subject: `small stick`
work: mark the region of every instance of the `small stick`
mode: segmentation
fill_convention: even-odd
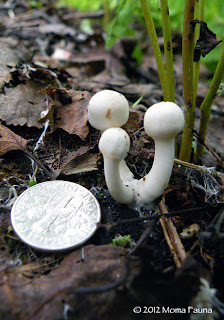
[[[156,223],[155,221],[150,221],[148,224],[148,225],[144,231],[134,247],[130,250],[128,254],[130,255],[134,253],[148,238]]]
[[[161,217],[160,221],[163,231],[166,241],[168,245],[173,256],[174,261],[177,267],[181,267],[181,263],[180,259],[179,259],[174,247],[171,240],[167,229],[168,229],[167,226],[166,221],[162,218]]]
[[[179,165],[193,169],[198,171],[202,173],[206,173],[210,175],[215,177],[216,178],[220,178],[223,182],[224,180],[224,174],[220,172],[216,171],[210,171],[206,166],[202,166],[196,165],[192,163],[186,162],[178,159],[174,159],[174,162],[178,165]],[[217,181],[216,182],[217,184]]]
[[[51,180],[56,180],[53,174],[45,167],[43,163],[36,158],[32,153],[25,149],[23,149],[23,151],[28,158],[30,158],[37,163],[37,164],[48,176]]]
[[[166,218],[164,217],[159,220],[163,229],[164,235],[171,252],[173,255],[176,266],[179,267],[181,266],[186,257],[186,253],[179,236],[173,223],[172,218]],[[165,204],[162,199],[158,205],[159,205],[159,209],[161,214],[166,214],[169,212],[168,211]]]
[[[199,135],[199,133],[196,134],[197,140],[197,144],[203,145],[201,146],[204,147],[219,161],[219,163],[222,167],[223,168],[224,168],[224,164],[222,160],[218,154],[206,144],[205,144],[204,140],[203,142]]]

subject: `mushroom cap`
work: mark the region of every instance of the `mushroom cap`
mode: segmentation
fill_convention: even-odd
[[[102,135],[99,142],[99,148],[103,155],[108,158],[115,160],[120,160],[124,159],[129,151],[130,147],[130,139],[126,131],[120,128],[110,128],[106,130],[105,130]]]
[[[95,128],[102,131],[112,127],[120,127],[126,123],[129,117],[129,105],[127,100],[122,94],[112,90],[102,90],[94,95],[89,101],[88,110],[88,119],[90,124]]]
[[[178,105],[172,102],[161,102],[153,105],[146,111],[144,119],[144,127],[147,134],[154,139],[166,139],[173,138],[179,133],[183,130],[185,121],[183,112]]]

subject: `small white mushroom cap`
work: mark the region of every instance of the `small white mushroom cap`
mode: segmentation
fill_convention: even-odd
[[[103,131],[109,128],[116,127],[120,127],[126,123],[129,117],[129,105],[127,100],[122,94],[112,90],[102,90],[94,95],[89,101],[88,110],[88,119],[90,124],[95,128],[99,130]]]
[[[149,108],[145,114],[144,121],[144,127],[147,134],[155,140],[158,139],[168,139],[174,137],[183,130],[185,120],[184,115],[182,111],[179,106],[172,102],[161,102],[153,105]]]
[[[126,131],[120,128],[110,128],[103,132],[103,133],[100,139],[99,144],[99,148],[102,153],[104,157],[109,158],[115,160],[120,160],[124,159],[127,155],[129,151],[130,147],[130,139]]]

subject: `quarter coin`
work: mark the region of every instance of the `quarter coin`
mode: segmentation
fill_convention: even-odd
[[[70,249],[80,245],[87,241],[93,235],[96,230],[101,217],[100,207],[98,201],[90,191],[80,185],[66,181],[55,180],[55,181],[42,182],[28,189],[21,194],[15,202],[11,211],[11,222],[14,230],[20,239],[28,245],[39,250],[52,251],[57,251]]]

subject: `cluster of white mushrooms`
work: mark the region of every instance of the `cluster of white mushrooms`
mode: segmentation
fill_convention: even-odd
[[[90,124],[95,128],[101,131],[102,134],[99,143],[99,148],[103,155],[104,161],[104,171],[106,183],[109,191],[114,200],[119,203],[129,204],[135,202],[144,205],[149,204],[162,195],[168,184],[172,171],[175,153],[175,136],[183,130],[184,124],[184,116],[179,106],[171,102],[162,102],[152,105],[146,112],[144,118],[144,126],[146,133],[155,141],[155,156],[152,168],[146,176],[139,180],[135,179],[132,173],[124,160],[128,153],[130,148],[130,139],[126,131],[121,128],[128,120],[129,116],[129,104],[125,97],[120,93],[110,90],[104,90],[97,93],[91,98],[88,108],[88,119]]]

